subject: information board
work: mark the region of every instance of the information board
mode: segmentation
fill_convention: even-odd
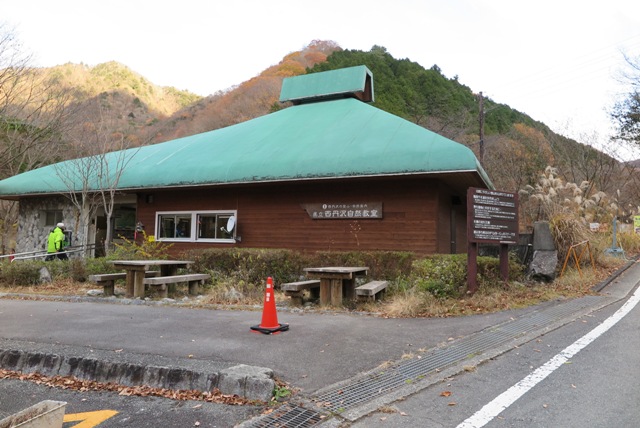
[[[514,193],[485,189],[469,188],[467,193],[468,213],[468,241],[479,243],[512,244],[516,244],[518,240],[518,196]]]

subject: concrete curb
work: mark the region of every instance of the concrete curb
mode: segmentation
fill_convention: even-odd
[[[34,348],[27,343],[1,341],[0,346],[0,368],[25,373],[39,373],[46,376],[72,376],[79,379],[106,383],[110,382],[128,386],[146,386],[176,390],[194,390],[204,392],[210,392],[217,388],[222,394],[239,396],[247,399],[267,402],[271,399],[275,386],[274,373],[272,369],[243,365],[221,368],[202,360],[181,360],[130,354],[126,354],[117,359],[108,357],[104,352],[90,350],[91,356],[80,350],[63,348],[51,351]]]
[[[624,265],[614,272],[613,274],[591,288],[594,292],[600,292],[607,286],[617,279],[621,275],[632,266],[640,259],[640,255],[630,260]]]

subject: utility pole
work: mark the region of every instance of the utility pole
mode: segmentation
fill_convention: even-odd
[[[479,144],[479,158],[481,164],[483,164],[484,156],[484,104],[483,93],[479,91],[479,139],[480,137]]]

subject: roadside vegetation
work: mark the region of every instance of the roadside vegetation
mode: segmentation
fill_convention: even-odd
[[[529,275],[528,268],[515,250],[510,256],[508,281],[501,280],[498,258],[478,257],[478,291],[472,295],[467,292],[467,254],[419,256],[409,252],[367,251],[302,253],[283,249],[268,249],[220,248],[185,252],[181,257],[195,262],[188,268],[194,272],[211,274],[211,281],[203,288],[201,297],[188,299],[187,304],[204,307],[211,306],[260,307],[263,303],[266,278],[272,277],[276,290],[276,300],[280,306],[289,305],[289,298],[277,291],[280,284],[305,279],[304,268],[314,266],[369,266],[368,280],[385,280],[389,282],[384,298],[373,302],[352,302],[339,310],[364,311],[390,317],[441,317],[465,315],[520,308],[551,300],[576,297],[594,293],[593,288],[640,253],[640,236],[628,228],[617,228],[615,247],[623,250],[623,254],[606,251],[613,246],[612,222],[618,210],[617,200],[600,191],[593,194],[588,183],[567,183],[558,178],[553,168],[549,167],[540,174],[537,186],[529,186],[520,192],[520,212],[526,225],[540,220],[548,223],[559,256],[555,280],[546,282]],[[39,294],[84,295],[97,286],[87,280],[89,275],[116,271],[110,261],[120,259],[167,259],[172,246],[145,237],[139,242],[124,240],[107,257],[46,262],[24,260],[0,263],[0,292],[23,294]],[[41,271],[44,266],[51,276],[52,282],[41,282]],[[318,307],[308,298],[305,311]],[[121,295],[124,283],[119,286]]]
[[[563,270],[564,259],[559,261],[557,278],[551,282],[541,282],[528,277],[525,267],[512,254],[509,270],[509,279],[506,283],[500,278],[499,259],[491,257],[478,257],[478,291],[472,295],[467,293],[466,254],[436,255],[419,258],[411,253],[398,252],[327,252],[304,254],[287,250],[249,249],[213,249],[189,252],[183,257],[196,261],[189,270],[211,274],[212,279],[204,288],[200,297],[186,300],[189,305],[199,307],[236,307],[260,308],[263,302],[266,277],[273,277],[276,290],[276,300],[279,306],[289,305],[289,298],[278,291],[279,284],[304,279],[304,267],[337,265],[366,266],[370,268],[368,279],[385,279],[390,284],[383,298],[374,302],[354,302],[339,310],[369,312],[388,317],[444,317],[466,315],[520,308],[551,300],[577,297],[594,293],[593,287],[608,277],[640,252],[640,237],[634,234],[618,233],[618,242],[625,251],[625,258],[608,256],[605,250],[611,246],[611,234],[604,232],[588,232],[589,251],[584,252],[578,265],[571,256]],[[114,271],[109,261],[122,258],[147,259],[167,258],[168,245],[146,241],[141,244],[128,242],[118,247],[109,257],[92,259],[72,259],[68,261],[21,261],[0,263],[0,292],[14,293],[22,298],[29,295],[86,295],[89,290],[98,289],[95,284],[87,281],[89,275]],[[44,266],[53,279],[47,283],[40,283],[40,271]],[[303,310],[318,310],[317,304],[309,299]],[[122,282],[117,288],[122,295],[125,286]],[[178,301],[187,295],[176,295]]]

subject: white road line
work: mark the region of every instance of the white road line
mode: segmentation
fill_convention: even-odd
[[[640,300],[640,288],[638,288],[630,299],[615,313],[600,324],[595,328],[559,353],[542,366],[501,394],[473,415],[457,426],[457,428],[479,428],[484,426],[512,404],[536,385],[565,363],[572,357],[611,328],[625,316],[637,305]]]

